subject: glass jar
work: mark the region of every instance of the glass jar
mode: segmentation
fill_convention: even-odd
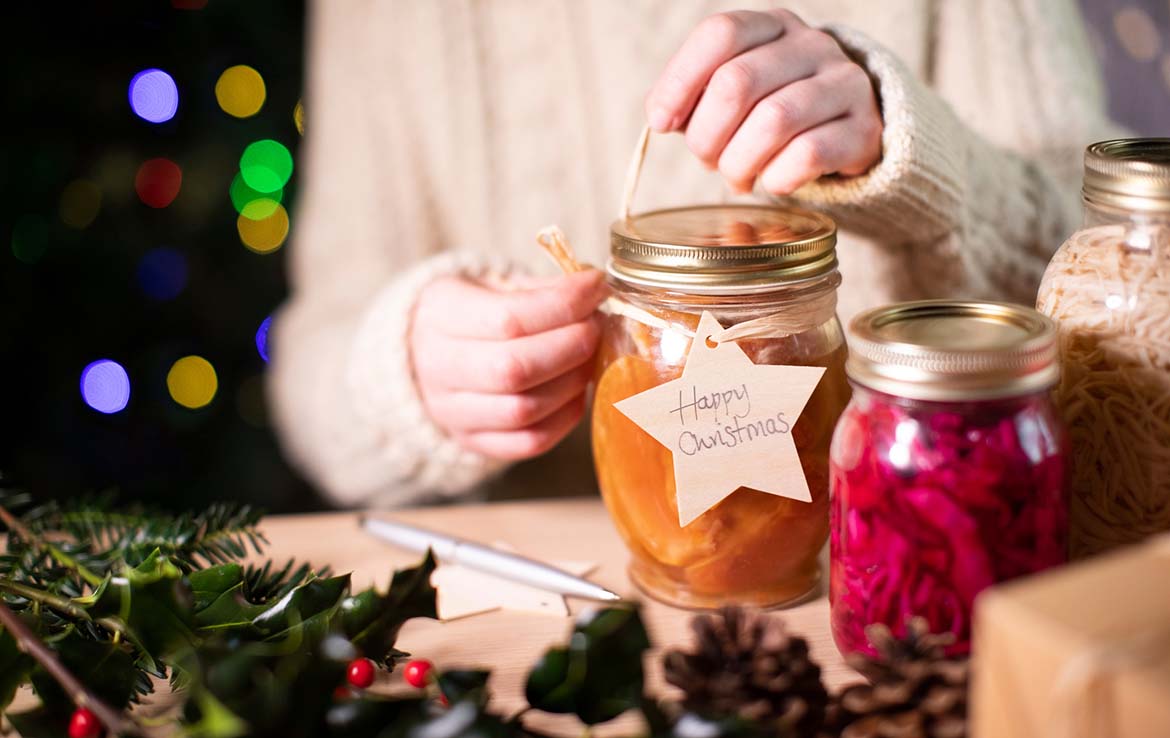
[[[1036,306],[1057,322],[1063,371],[1056,395],[1073,444],[1070,550],[1074,559],[1093,554],[1170,529],[1170,139],[1132,139],[1094,143],[1086,150],[1083,195],[1085,217],[1083,226],[1058,250],[1045,273]]]
[[[597,366],[592,422],[593,450],[603,500],[632,555],[629,575],[642,590],[661,601],[685,607],[714,607],[734,603],[771,607],[801,599],[814,589],[820,577],[817,556],[828,535],[828,451],[833,425],[848,400],[843,331],[834,311],[839,278],[835,253],[836,228],[829,218],[807,211],[760,206],[712,206],[649,212],[614,224],[609,274],[618,307],[606,313]],[[681,376],[695,330],[703,311],[710,311],[726,329],[734,325],[743,338],[735,342],[757,364],[819,366],[828,368],[790,432],[812,497],[809,503],[741,487],[684,527],[680,525],[671,452],[614,407],[615,403]]]
[[[854,388],[853,398],[836,427],[831,447],[831,554],[830,597],[832,634],[841,652],[875,654],[864,627],[879,622],[903,637],[909,617],[924,616],[934,632],[954,632],[953,654],[969,649],[971,607],[977,594],[989,585],[1065,562],[1067,541],[1066,459],[1064,434],[1049,393],[1058,376],[1055,329],[1051,321],[1029,308],[997,303],[922,300],[862,312],[851,324],[851,355],[846,369]]]

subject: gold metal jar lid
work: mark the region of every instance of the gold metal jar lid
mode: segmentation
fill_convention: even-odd
[[[1055,323],[1041,313],[1024,306],[993,302],[929,300],[891,305],[861,313],[851,323],[850,356],[845,367],[849,377],[860,385],[891,395],[921,400],[956,401],[1009,397],[1039,392],[1055,384],[1059,377]]]
[[[1085,169],[1082,195],[1087,203],[1130,211],[1170,213],[1170,138],[1134,138],[1113,140],[1094,143],[1086,148],[1084,164]]]
[[[714,205],[655,210],[615,222],[611,228],[611,256],[607,269],[616,278],[635,285],[705,294],[743,294],[766,291],[777,286],[824,275],[836,269],[836,226],[828,216],[802,209],[760,205]]]

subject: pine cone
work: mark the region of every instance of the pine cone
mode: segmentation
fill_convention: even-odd
[[[693,654],[674,649],[664,656],[665,679],[685,692],[683,706],[688,710],[711,716],[734,716],[774,727],[779,735],[797,738],[813,738],[823,723],[828,696],[820,677],[820,668],[810,660],[807,642],[802,638],[790,636],[779,619],[737,608],[726,608],[716,615],[697,616],[691,623],[697,638],[697,649]]]
[[[907,623],[907,638],[898,640],[885,625],[871,625],[866,630],[867,636],[880,655],[876,660],[857,653],[848,657],[849,664],[873,683],[850,686],[841,693],[830,710],[827,728],[845,738],[967,738],[967,718],[968,662],[966,658],[946,658],[944,650],[954,639],[950,634],[930,634],[926,619],[914,618]]]

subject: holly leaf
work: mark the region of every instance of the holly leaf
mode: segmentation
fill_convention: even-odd
[[[60,662],[96,695],[105,702],[118,709],[125,708],[135,693],[138,677],[134,656],[125,644],[93,641],[73,632],[51,644]],[[38,666],[31,671],[31,682],[39,698],[47,709],[64,712],[67,716],[72,711],[72,700],[51,675]]]
[[[0,715],[3,715],[12,701],[18,688],[27,678],[35,662],[18,648],[15,640],[7,630],[0,626]]]
[[[350,586],[350,574],[340,576],[311,580],[294,588],[278,601],[269,606],[265,606],[262,612],[253,618],[252,625],[268,640],[280,640],[295,632],[299,634],[311,633],[319,637],[327,632],[332,618],[338,610]]]
[[[122,576],[114,577],[100,599],[90,609],[94,617],[116,617],[131,630],[133,638],[153,660],[164,660],[181,650],[193,648],[198,641],[192,629],[191,614],[192,595],[189,586],[184,580],[180,569],[157,549],[137,567],[126,570]]]
[[[553,713],[574,713],[585,723],[591,725],[607,721],[642,703],[644,682],[642,655],[651,645],[637,608],[613,607],[586,614],[575,623],[568,646],[548,650],[530,673],[526,685],[526,697],[534,708]]]
[[[355,595],[345,598],[341,605],[342,625],[343,631],[348,637],[352,638],[357,636],[376,621],[381,611],[382,598],[374,588],[369,588]]]
[[[233,563],[208,568],[189,575],[188,580],[192,590],[194,623],[201,631],[220,630],[250,626],[255,618],[266,610],[266,606],[252,603],[248,598],[247,586],[243,567]]]
[[[367,589],[350,608],[351,615],[342,619],[347,635],[356,646],[372,659],[390,665],[396,653],[393,648],[402,625],[408,620],[421,617],[438,619],[436,591],[429,581],[437,562],[430,550],[419,566],[394,572],[386,596],[370,595]],[[374,598],[378,600],[375,607]]]
[[[193,600],[192,609],[197,613],[207,608],[226,592],[244,582],[244,568],[235,562],[211,567],[193,572],[188,575],[188,582],[192,592]]]
[[[450,704],[470,698],[481,700],[486,704],[488,697],[486,686],[491,672],[486,670],[444,670],[438,676],[437,683],[440,691]]]

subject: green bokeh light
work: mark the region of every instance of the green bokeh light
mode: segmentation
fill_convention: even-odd
[[[284,187],[291,176],[293,169],[293,158],[285,146],[272,139],[264,139],[249,144],[240,158],[240,171],[244,181],[250,188],[262,193],[271,193]]]
[[[236,173],[229,190],[230,197],[234,207],[238,213],[252,220],[261,220],[272,215],[283,199],[283,189],[279,188],[272,192],[261,192],[254,189],[245,182],[242,173]]]
[[[34,264],[42,258],[47,250],[48,242],[48,229],[45,220],[37,215],[25,215],[13,227],[11,246],[13,254],[19,261],[29,264]]]

